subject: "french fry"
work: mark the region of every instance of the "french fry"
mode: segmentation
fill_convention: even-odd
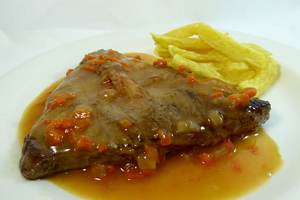
[[[182,49],[172,45],[169,45],[168,49],[169,53],[173,56],[177,54],[178,54],[188,59],[198,62],[228,62],[232,61],[232,60],[225,56],[215,51],[213,52],[215,53],[209,53],[209,51],[206,55],[205,53],[201,54],[195,52]]]
[[[193,72],[198,75],[204,77],[214,78],[219,79],[225,82],[235,86],[239,86],[240,82],[247,80],[252,79],[255,77],[256,73],[254,70],[249,69],[249,67],[246,63],[241,63],[231,62],[223,63],[203,62],[203,63],[196,62],[186,58],[178,54],[176,54],[173,58],[171,62],[169,61],[171,64],[171,68],[172,66],[175,70],[180,65],[185,65],[189,71]]]
[[[175,70],[180,65],[185,65],[189,71],[191,71],[201,76],[206,77],[211,76],[209,77],[216,78],[221,78],[221,77],[220,73],[216,71],[212,65],[214,64],[209,62],[205,63],[198,63],[188,59],[178,54],[175,54],[173,58],[171,64],[171,68],[172,66]]]
[[[224,79],[222,75],[217,71],[215,65],[219,65],[217,63],[207,62],[203,63],[199,63],[185,58],[178,54],[176,54],[173,58],[171,63],[171,67],[175,68],[176,70],[179,65],[183,65],[186,66],[188,70],[200,76],[205,77],[215,78],[223,81],[233,85],[237,85],[238,83],[239,82]]]
[[[274,59],[270,58],[271,53],[258,45],[250,43],[240,43],[231,38],[226,33],[222,33],[204,23],[194,23],[172,30],[169,32],[162,35],[151,34],[156,45],[155,54],[166,60],[170,66],[176,69],[180,65],[185,65],[188,70],[203,77],[216,78],[228,83],[236,86],[241,90],[248,87],[253,87],[257,89],[257,96],[259,96],[265,92],[275,80],[278,73],[278,64]]]
[[[179,38],[187,38],[193,36],[198,35],[199,31],[199,26],[202,26],[202,23],[192,23],[194,24],[189,24],[185,26],[180,27],[169,32],[164,34],[166,36],[174,37]]]
[[[157,34],[151,33],[152,37],[156,44],[161,46],[167,49],[169,45],[173,45],[184,49],[213,49],[201,39],[197,38],[179,38],[171,37],[163,35],[159,35]]]
[[[267,64],[267,56],[264,54],[251,48],[236,41],[227,35],[220,32],[206,24],[200,22],[199,27],[199,37],[203,39],[204,42],[208,44],[213,48],[237,62],[245,62],[247,63],[254,68],[264,68]]]
[[[272,54],[268,51],[258,45],[251,43],[247,43],[243,44],[255,50],[256,51],[260,52],[266,55],[267,56],[271,56]]]
[[[248,65],[246,63],[228,62],[227,63],[223,63],[217,64],[214,66],[217,71],[221,74],[224,79],[224,82],[228,82],[228,83],[232,82],[233,85],[238,86],[240,82],[254,78],[256,74],[255,70],[250,69]],[[229,79],[230,81],[230,82],[228,81]]]
[[[166,58],[171,58],[172,56],[170,52],[169,53],[168,49],[163,47],[159,45],[157,45],[154,50],[155,55],[156,55],[165,59]]]
[[[275,60],[271,58],[268,58],[268,65],[266,69],[262,70],[258,70],[256,71],[256,75],[254,78],[247,80],[241,82],[238,87],[241,90],[248,87],[253,87],[257,89],[257,96],[259,96],[263,94],[272,84],[276,78],[278,74],[279,71],[278,66],[278,62]]]

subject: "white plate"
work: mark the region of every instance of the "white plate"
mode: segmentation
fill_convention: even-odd
[[[24,110],[29,103],[45,88],[58,79],[64,76],[67,69],[76,67],[80,61],[84,54],[100,49],[112,49],[122,52],[142,52],[152,54],[154,46],[149,32],[164,33],[174,27],[151,27],[135,30],[123,31],[96,36],[68,44],[52,50],[28,61],[0,79],[0,105],[4,107],[0,111],[0,182],[1,199],[79,199],[59,188],[50,182],[46,181],[28,181],[23,178],[19,172],[18,164],[21,153],[21,149],[17,137],[17,130],[19,121]],[[299,115],[300,111],[299,107],[300,97],[298,88],[300,84],[300,68],[298,68],[300,61],[300,50],[266,39],[241,33],[228,31],[233,38],[240,42],[255,43],[265,48],[273,53],[273,58],[279,61],[281,70],[279,78],[277,81],[262,98],[270,101],[272,105],[271,119],[264,126],[265,130],[278,144],[284,161],[284,165],[282,169],[271,178],[270,182],[258,190],[243,198],[244,199],[300,199],[300,140]]]

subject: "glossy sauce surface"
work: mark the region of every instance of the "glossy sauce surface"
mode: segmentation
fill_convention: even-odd
[[[142,179],[128,180],[122,171],[118,170],[106,177],[99,179],[94,179],[91,169],[78,170],[60,174],[48,179],[58,186],[74,194],[86,199],[101,199],[105,200],[122,199],[195,199],[227,199],[238,198],[247,194],[263,185],[279,170],[282,165],[282,160],[276,143],[261,129],[259,132],[247,137],[233,138],[232,141],[235,148],[234,152],[218,158],[209,165],[205,164],[194,155],[204,152],[216,152],[220,146],[211,147],[191,150],[168,157],[166,161],[158,166],[154,174]],[[39,117],[44,108],[44,101],[60,82],[59,80],[43,91],[28,107],[25,111],[19,128],[20,136],[20,142],[22,142],[35,122]]]

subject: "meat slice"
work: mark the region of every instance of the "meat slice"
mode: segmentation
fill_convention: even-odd
[[[37,179],[73,169],[83,168],[98,163],[108,163],[122,166],[128,163],[136,163],[142,169],[154,169],[159,162],[158,155],[177,151],[189,146],[197,145],[202,146],[213,145],[233,135],[252,133],[268,120],[270,108],[269,102],[250,97],[227,84],[215,79],[196,80],[190,72],[179,72],[171,68],[158,64],[152,65],[138,57],[130,58],[124,56],[113,50],[101,50],[87,55],[76,69],[70,73],[52,94],[48,98],[42,115],[33,127],[25,141],[20,162],[20,171],[26,179]]]

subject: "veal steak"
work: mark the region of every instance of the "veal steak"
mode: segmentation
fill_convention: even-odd
[[[195,80],[192,74],[186,71],[180,72],[159,63],[153,65],[136,57],[129,58],[113,50],[99,50],[85,56],[77,68],[72,71],[48,98],[42,115],[33,127],[25,141],[20,162],[20,171],[26,179],[37,179],[70,170],[86,167],[100,162],[118,165],[124,165],[129,162],[135,162],[141,155],[145,157],[145,147],[150,147],[160,154],[164,154],[177,151],[188,146],[196,145],[201,146],[213,145],[233,135],[253,133],[269,119],[270,103],[253,97],[247,103],[238,103],[230,98],[230,95],[246,96],[233,87],[216,79]],[[137,163],[140,168],[155,168],[157,160],[151,163],[143,162]]]

